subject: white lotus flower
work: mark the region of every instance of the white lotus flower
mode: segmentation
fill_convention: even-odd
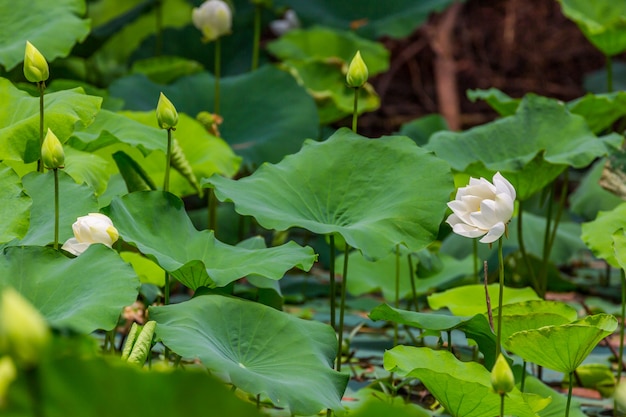
[[[221,0],[208,0],[201,4],[199,8],[193,8],[192,13],[192,20],[195,26],[203,33],[205,41],[212,41],[226,34],[230,33],[232,24],[232,13],[228,4]]]
[[[493,184],[483,178],[478,179],[470,178],[469,185],[458,189],[455,200],[447,204],[453,212],[446,221],[452,228],[453,232],[465,237],[474,238],[482,236],[481,243],[491,243],[497,240],[505,233],[506,227],[512,216],[514,209],[514,202],[516,198],[516,192],[514,188],[498,171],[493,178]]]
[[[74,237],[67,240],[61,248],[77,256],[83,253],[91,244],[100,243],[110,247],[116,242],[119,237],[119,233],[113,224],[110,218],[103,214],[97,213],[89,213],[89,215],[80,217],[77,220],[72,226]]]

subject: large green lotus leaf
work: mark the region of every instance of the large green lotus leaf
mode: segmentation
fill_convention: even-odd
[[[224,140],[209,133],[200,122],[183,113],[179,113],[179,120],[173,136],[178,142],[196,178],[207,178],[215,174],[230,177],[234,176],[238,170],[241,163],[241,158],[237,156]],[[150,177],[160,185],[164,177],[165,154],[161,152],[155,152],[138,161]],[[182,176],[172,172],[170,178],[170,191],[178,195],[188,195],[196,193],[194,187]],[[124,112],[125,116],[148,126],[155,125],[156,117],[155,111],[148,112]],[[167,133],[162,129],[158,135],[163,142],[167,143]]]
[[[353,113],[354,105],[354,89],[346,86],[346,63],[332,58],[324,59],[313,58],[308,60],[296,61],[290,61],[285,64],[304,85],[315,100],[318,107],[319,119],[320,124],[328,124],[340,120]],[[380,106],[380,99],[370,84],[366,84],[358,90],[358,114],[375,110]]]
[[[39,98],[30,96],[29,94],[14,87],[9,80],[0,77],[0,159],[15,160],[22,160],[27,163],[35,161],[39,158],[40,153],[39,136]],[[50,128],[63,143],[70,136],[77,123],[84,125],[90,124],[99,110],[102,98],[93,96],[85,95],[81,89],[75,89],[46,94],[44,98],[44,105],[45,127]]]
[[[475,362],[461,362],[452,353],[443,350],[438,351],[427,348],[419,348],[400,345],[384,353],[384,366],[386,370],[397,373],[401,376],[418,378],[453,417],[479,417],[499,415],[500,405],[500,397],[492,388],[490,372],[481,365]],[[515,387],[507,396],[505,403],[505,415],[514,415],[520,417],[535,417],[537,412],[546,406],[550,400],[526,397]]]
[[[17,238],[22,238],[28,230],[32,200],[24,191],[19,177],[14,170],[0,162],[0,200],[2,203],[0,206],[0,218],[2,218],[2,222],[0,222],[0,243],[5,243]]]
[[[30,226],[28,232],[19,243],[23,245],[39,245],[44,246],[52,243],[54,236],[54,218],[55,214],[54,203],[54,177],[52,171],[44,173],[34,172],[26,175],[22,179],[24,190],[31,196],[33,203],[30,215]],[[93,189],[85,184],[80,185],[60,169],[59,174],[59,240],[61,244],[69,238],[73,236],[72,225],[78,217],[86,215],[91,212],[98,212],[98,203]]]
[[[332,58],[337,59],[346,64],[350,63],[356,51],[360,51],[362,57],[367,66],[369,75],[372,76],[388,70],[390,52],[380,43],[364,39],[349,31],[341,31],[325,27],[316,26],[308,29],[297,29],[288,32],[276,40],[271,42],[267,45],[268,51],[283,61],[299,61],[314,58],[321,59]]]
[[[432,313],[423,313],[393,308],[386,304],[383,304],[373,309],[369,315],[370,319],[375,320],[386,320],[413,327],[439,332],[452,330],[456,329],[464,332],[467,338],[474,340],[479,345],[479,350],[483,353],[485,365],[489,368],[495,363],[496,355],[496,338],[492,330],[486,317],[480,314],[470,317],[463,317]]]
[[[374,392],[371,399],[366,401],[356,409],[351,411],[349,415],[352,417],[378,417],[382,416],[405,417],[433,417],[432,413],[415,404],[398,401],[401,397],[383,398],[379,398],[380,392]],[[361,389],[358,391],[363,391],[366,389]]]
[[[72,339],[67,341],[54,339],[50,354],[38,364],[38,394],[43,413],[48,417],[64,417],[69,415],[85,417],[99,417],[125,414],[135,410],[165,417],[177,417],[182,415],[214,417],[233,416],[260,417],[254,406],[239,399],[214,377],[199,369],[184,370],[164,367],[153,363],[151,370],[143,369],[113,357],[94,356],[93,342]],[[20,373],[19,377],[10,387],[3,412],[8,416],[34,417],[38,414],[33,411],[32,403],[25,377]],[[80,343],[87,346],[75,347]]]
[[[476,177],[483,176],[490,178],[495,171],[499,171],[516,187],[518,199],[524,200],[551,182],[568,166],[579,168],[587,167],[595,158],[609,154],[610,150],[619,147],[624,138],[620,135],[612,134],[599,139],[589,128],[584,118],[569,112],[565,105],[553,99],[528,94],[524,97],[515,114],[462,132],[437,132],[430,140],[428,148],[450,163],[453,169]]]
[[[577,368],[601,340],[613,332],[617,327],[617,321],[614,316],[606,314],[596,314],[568,324],[547,326],[539,328],[517,332],[511,335],[505,342],[511,351],[525,360],[547,368],[568,374]]]
[[[59,57],[67,56],[76,43],[83,40],[89,32],[90,26],[89,20],[80,18],[85,14],[85,0],[59,0],[51,3],[47,0],[33,0],[26,2],[0,2],[0,25],[3,29],[0,35],[0,65],[4,66],[6,70],[10,70],[23,60],[26,41],[30,41],[43,54],[49,63]]]
[[[100,195],[106,190],[110,176],[110,172],[109,162],[103,158],[93,153],[80,151],[68,146],[64,146],[65,162],[64,171],[72,177],[76,182],[80,184],[84,183],[94,189],[96,195]]]
[[[500,90],[496,88],[491,88],[487,89],[467,90],[467,97],[473,102],[480,100],[487,102],[492,109],[496,111],[499,115],[504,117],[514,115],[522,99],[515,99]]]
[[[235,202],[235,211],[241,214],[254,216],[263,227],[270,229],[285,230],[291,227],[301,227],[319,234],[339,233],[351,247],[361,250],[366,257],[374,260],[386,256],[399,244],[404,244],[411,250],[419,250],[435,240],[452,188],[452,178],[447,163],[435,157],[406,137],[385,137],[375,140],[367,139],[343,127],[324,142],[306,141],[301,151],[284,159],[277,165],[264,164],[252,175],[236,181],[214,176],[208,182],[214,186],[217,199]]]
[[[583,220],[590,221],[595,219],[600,211],[608,211],[613,209],[624,201],[621,198],[600,186],[599,182],[607,162],[607,158],[602,158],[595,162],[587,171],[580,181],[574,192],[569,195],[569,208],[571,212],[581,217]]]
[[[374,262],[366,259],[361,253],[354,251],[349,254],[349,278],[347,282],[347,289],[350,294],[356,296],[377,291],[382,291],[384,300],[395,300],[396,257],[395,252]],[[473,260],[470,256],[460,260],[444,255],[439,257],[443,268],[431,276],[414,278],[416,293],[420,295],[429,294],[436,289],[464,276],[472,274]],[[407,256],[404,251],[400,258],[400,271],[399,294],[401,298],[412,296],[412,288],[409,279],[409,269]],[[342,271],[344,255],[336,256],[336,271]],[[414,264],[415,259],[411,259]]]
[[[360,0],[357,6],[351,2],[340,2],[333,0],[320,0],[312,2],[308,0],[276,0],[275,4],[290,7],[296,11],[300,20],[306,25],[316,24],[345,30],[356,29],[357,34],[370,39],[377,39],[387,35],[393,38],[404,38],[425,22],[431,13],[443,11],[454,1],[450,0],[393,0],[382,2],[375,0]]]
[[[335,372],[331,368],[337,346],[335,333],[330,327],[322,323],[304,320],[263,305],[239,299],[217,295],[201,295],[183,303],[167,306],[150,308],[150,317],[157,321],[156,335],[164,344],[183,357],[198,358],[212,372],[221,375],[247,393],[267,395],[276,406],[289,408],[292,414],[305,415],[315,414],[324,408],[341,409],[341,399],[349,376]]]
[[[139,281],[132,268],[121,259],[117,253],[101,244],[94,244],[79,256],[72,260],[51,248],[36,246],[17,246],[5,248],[0,259],[0,283],[12,286],[34,305],[53,326],[61,328],[69,328],[82,333],[90,333],[98,329],[111,330],[115,326],[124,307],[132,304],[136,299],[138,291]]]
[[[590,222],[583,223],[581,238],[596,256],[603,259],[612,266],[618,268],[620,267],[615,255],[613,248],[612,235],[620,229],[626,228],[626,203],[622,203],[610,211],[603,211],[599,212],[597,218]]]
[[[615,259],[620,268],[626,270],[626,234],[624,233],[624,229],[618,229],[612,236],[613,247]]]
[[[626,3],[612,0],[596,0],[592,1],[580,0],[559,0],[562,7],[563,14],[575,22],[589,41],[597,48],[606,55],[610,56],[618,54],[626,50]]]
[[[578,318],[576,310],[572,307],[564,303],[556,301],[534,300],[504,305],[502,313],[502,340],[505,340],[514,333],[521,331],[540,328],[545,326],[566,324],[574,321]],[[495,323],[497,324],[498,309],[494,309],[493,316]]]
[[[472,284],[458,287],[428,296],[428,302],[430,307],[434,310],[442,308],[448,308],[454,315],[461,316],[472,316],[476,314],[481,314],[487,311],[486,299],[484,285],[480,284]],[[532,300],[536,300],[540,299],[537,295],[534,290],[528,287],[524,288],[518,288],[504,287],[503,301],[503,305]],[[499,284],[496,283],[488,285],[488,290],[491,302],[491,306],[494,310],[499,306],[498,302]]]
[[[617,120],[626,115],[626,91],[619,91],[614,93],[600,94],[596,95],[589,93],[582,97],[571,101],[566,104],[571,113],[582,115],[586,119],[587,123],[593,132],[597,134],[608,128]]]
[[[223,78],[220,82],[221,95],[220,112],[224,119],[219,128],[223,138],[229,143],[236,153],[244,157],[244,163],[250,167],[255,167],[265,162],[278,162],[283,156],[297,151],[305,138],[318,136],[319,122],[315,103],[303,87],[299,86],[292,76],[271,66],[264,66],[253,72],[239,76]],[[153,83],[143,76],[131,76],[120,79],[112,84],[110,88],[111,94],[125,99],[128,110],[152,111],[156,105],[156,99],[161,91],[175,104],[178,112],[196,116],[201,111],[212,111],[214,104],[214,78],[208,73],[201,73],[186,77],[182,77],[170,86],[164,86]]]
[[[293,241],[281,246],[264,249],[251,249],[227,245],[217,240],[211,230],[197,231],[185,211],[183,201],[171,193],[145,191],[132,193],[113,200],[108,208],[108,214],[124,240],[132,244],[184,284],[194,290],[203,286],[211,287],[224,286],[249,274],[255,274],[276,280],[282,278],[286,271],[294,267],[308,271],[317,257],[310,247],[301,247]]]
[[[72,147],[89,153],[113,144],[124,143],[136,148],[144,155],[148,155],[155,150],[166,151],[167,137],[163,130],[157,128],[156,117],[150,127],[133,119],[133,112],[114,112],[102,109],[97,115],[93,123],[85,128],[75,130],[69,142]]]

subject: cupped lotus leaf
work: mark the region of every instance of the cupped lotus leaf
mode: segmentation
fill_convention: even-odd
[[[393,38],[404,38],[425,22],[431,13],[440,12],[444,10],[453,3],[453,0],[421,0],[417,2],[412,0],[392,0],[382,3],[376,0],[362,0],[356,5],[350,2],[339,2],[332,0],[320,0],[313,2],[306,0],[276,0],[275,4],[289,7],[297,11],[298,18],[305,25],[317,24],[345,30],[355,30],[358,35],[371,39],[378,39],[385,36],[389,36]]]
[[[23,245],[37,245],[44,246],[52,243],[54,236],[54,218],[55,214],[54,201],[54,176],[52,171],[44,173],[32,172],[22,178],[23,187],[27,194],[31,196],[33,202],[30,215],[30,223],[28,231],[19,243]],[[72,225],[78,217],[86,215],[91,212],[98,212],[98,203],[93,189],[85,184],[78,184],[67,174],[62,169],[58,171],[59,182],[59,243],[61,244],[73,236]]]
[[[390,54],[383,44],[362,38],[349,31],[341,31],[325,27],[316,26],[309,28],[292,30],[267,45],[268,51],[282,61],[301,61],[313,58],[318,59],[335,58],[346,64],[350,62],[354,56],[358,50],[366,64],[370,77],[385,71],[389,68],[389,58]]]
[[[252,169],[264,162],[278,162],[283,156],[297,151],[306,137],[318,137],[319,122],[315,103],[303,87],[299,86],[291,75],[272,66],[264,66],[253,72],[240,76],[223,78],[220,82],[221,95],[220,112],[224,120],[219,127],[222,136],[230,145],[237,154],[243,156],[245,165]],[[178,112],[196,116],[200,111],[212,111],[214,104],[214,78],[208,73],[203,73],[182,77],[169,86],[163,86],[149,81],[146,77],[137,75],[123,78],[116,81],[110,87],[111,94],[125,99],[127,109],[132,110],[148,111],[155,109],[155,99],[161,91],[176,105]]]
[[[610,0],[596,0],[592,1],[580,0],[559,0],[564,15],[575,22],[588,40],[604,54],[610,56],[626,51],[626,3]]]
[[[626,236],[625,229],[620,229],[612,234],[612,239],[614,254],[615,259],[620,268],[626,270]]]
[[[199,369],[175,369],[153,363],[151,369],[141,369],[111,356],[95,356],[93,342],[73,339],[66,341],[56,339],[52,348],[60,352],[50,354],[38,366],[38,386],[41,404],[46,416],[58,417],[70,414],[85,417],[99,417],[119,414],[121,410],[137,410],[162,417],[177,417],[181,415],[213,417],[234,416],[261,417],[255,406],[240,399],[216,378]],[[21,377],[9,390],[6,406],[3,410],[6,415],[33,416],[32,405],[28,404],[29,392],[28,386]],[[106,394],[101,387],[108,386]],[[85,347],[77,348],[78,342]],[[185,396],[184,404],[179,400]]]
[[[287,270],[295,267],[308,271],[317,257],[310,247],[301,247],[293,241],[281,246],[264,249],[251,249],[227,245],[216,239],[212,231],[197,231],[185,211],[182,200],[172,194],[159,191],[145,191],[132,193],[113,200],[106,211],[118,230],[121,238],[135,246],[145,255],[154,260],[165,270],[184,284],[194,290],[203,286],[209,287],[224,286],[249,274],[255,274],[276,280],[282,278]]]
[[[594,135],[583,117],[569,112],[564,104],[555,100],[531,94],[524,97],[515,114],[462,132],[437,132],[430,140],[428,148],[450,163],[453,169],[465,172],[475,177],[481,176],[491,178],[496,171],[500,171],[516,188],[518,199],[524,200],[550,183],[569,166],[580,168],[586,167],[596,158],[607,154],[621,145],[623,137],[617,134],[612,134],[599,138]]]
[[[0,243],[5,243],[15,239],[22,238],[28,230],[32,200],[24,191],[21,180],[14,170],[0,162],[0,201],[2,201],[2,205],[0,205],[0,216],[3,220],[0,223]]]
[[[591,352],[601,340],[612,333],[617,327],[617,321],[614,316],[606,314],[596,314],[567,324],[546,326],[540,328],[513,333],[505,342],[511,351],[525,360],[550,369],[565,373],[573,372]]]
[[[99,329],[110,330],[114,328],[124,307],[132,304],[136,299],[138,293],[139,281],[132,268],[122,260],[116,252],[101,244],[94,244],[79,256],[71,259],[48,247],[34,246],[15,246],[5,248],[0,258],[0,284],[12,286],[37,308],[53,327],[68,328],[86,334]]]
[[[475,362],[461,362],[452,353],[442,350],[438,351],[427,348],[410,347],[401,345],[385,352],[384,357],[384,366],[386,370],[398,373],[399,376],[418,378],[453,417],[479,417],[499,415],[500,407],[500,397],[492,388],[490,372],[483,366]],[[505,403],[505,415],[514,415],[520,417],[536,417],[538,411],[546,407],[550,400],[522,394],[518,389],[514,388],[507,396]]]
[[[40,118],[39,109],[39,98],[31,96],[27,93],[18,89],[7,79],[0,78],[0,160],[19,160],[29,163],[37,160],[40,156],[39,129]],[[92,122],[100,108],[101,98],[84,94],[81,88],[46,94],[44,98],[44,104],[45,126],[51,129],[63,143],[70,136],[76,125],[87,125]]]
[[[626,228],[626,203],[622,203],[610,211],[600,211],[596,219],[590,222],[583,223],[581,238],[596,256],[603,259],[612,266],[618,268],[620,267],[619,263],[615,256],[613,245],[612,237],[619,229]]]
[[[90,29],[89,20],[80,18],[85,14],[85,0],[63,0],[55,1],[53,5],[47,0],[34,0],[26,2],[0,2],[0,24],[3,29],[0,35],[0,63],[6,70],[10,70],[23,61],[26,41],[30,41],[44,56],[48,62],[52,62],[55,58],[67,56],[76,43],[85,39]]]
[[[585,117],[587,123],[593,132],[597,134],[610,127],[617,120],[626,115],[626,91],[618,91],[613,93],[601,94],[595,94],[589,93],[582,97],[571,101],[566,104],[570,112]]]
[[[384,300],[395,300],[396,257],[395,252],[374,262],[366,259],[361,253],[354,251],[349,254],[349,278],[347,282],[347,291],[355,296],[382,290]],[[447,255],[443,255],[437,258],[441,261],[443,267],[432,275],[426,277],[414,276],[416,295],[429,294],[438,288],[470,274],[473,267],[473,259],[469,257],[459,260]],[[401,298],[412,296],[412,288],[409,278],[409,268],[406,251],[401,251],[400,261],[399,294]],[[336,271],[341,271],[345,255],[338,255],[336,259]],[[415,265],[416,260],[412,255],[411,262]]]
[[[400,243],[413,250],[419,250],[435,240],[452,188],[452,178],[447,163],[437,158],[405,137],[385,137],[375,140],[367,139],[343,127],[324,142],[307,141],[297,154],[288,156],[277,165],[265,164],[252,175],[236,181],[214,176],[207,182],[214,186],[217,199],[235,202],[235,211],[241,214],[254,216],[263,227],[270,229],[285,230],[291,227],[301,227],[318,234],[340,234],[351,247],[361,250],[364,256],[374,260],[386,256]]]
[[[150,308],[150,317],[157,321],[156,337],[182,357],[197,358],[213,373],[221,375],[245,392],[266,395],[277,407],[288,407],[293,415],[313,415],[326,408],[338,410],[342,408],[340,401],[347,384],[348,376],[334,371],[331,367],[336,354],[336,337],[333,329],[322,323],[304,320],[260,304],[220,295],[202,295],[180,304]]]
[[[502,312],[502,340],[505,340],[514,333],[525,330],[535,329],[546,326],[567,324],[574,321],[578,318],[576,310],[572,307],[564,303],[556,301],[534,300],[504,305]],[[493,314],[494,321],[497,325],[498,315],[498,309],[494,309]]]
[[[461,316],[470,316],[483,313],[487,311],[486,297],[484,285],[479,284],[461,286],[428,296],[428,302],[430,307],[434,310],[442,308],[448,308],[454,315]],[[504,287],[503,300],[503,305],[519,302],[540,299],[533,289],[529,288],[519,288]],[[488,291],[493,309],[498,307],[499,284],[495,283],[488,285]]]

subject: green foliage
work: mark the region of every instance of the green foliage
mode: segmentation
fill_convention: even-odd
[[[387,137],[376,140],[367,139],[342,128],[325,142],[307,141],[299,153],[287,157],[277,165],[263,165],[252,176],[235,181],[213,176],[208,182],[215,187],[216,196],[221,200],[234,201],[237,213],[254,216],[261,225],[269,229],[285,230],[297,226],[319,234],[339,233],[350,246],[360,250],[368,258],[375,259],[387,256],[400,242],[413,250],[419,250],[432,242],[436,236],[452,186],[451,176],[446,163],[414,145],[410,139],[403,137]],[[413,192],[414,188],[426,182],[432,185],[419,193]],[[410,177],[404,172],[415,172]],[[419,165],[420,171],[412,170]]]
[[[293,242],[277,247],[265,249],[250,249],[227,245],[216,239],[212,231],[197,231],[186,213],[182,201],[172,194],[158,191],[132,193],[113,200],[107,211],[123,239],[137,248],[188,287],[195,290],[201,287],[221,287],[249,274],[255,274],[276,280],[282,278],[285,272],[294,267],[306,270],[310,269],[316,257],[311,248],[304,248]]]
[[[184,357],[197,358],[212,372],[224,375],[233,384],[249,394],[266,394],[276,406],[288,407],[293,414],[310,415],[326,408],[338,410],[342,408],[340,401],[347,382],[347,375],[338,373],[329,368],[336,353],[336,337],[331,328],[318,322],[306,321],[262,305],[219,295],[201,295],[181,304],[150,308],[150,315],[157,323],[156,336],[166,345]]]
[[[595,220],[588,222],[582,224],[582,232],[581,237],[587,246],[593,251],[594,255],[604,260],[614,267],[620,267],[614,251],[612,237],[619,229],[626,228],[626,203],[622,203],[610,211],[600,212]]]
[[[32,204],[32,200],[24,191],[19,176],[9,167],[0,162],[0,200],[2,203],[0,206],[0,216],[3,220],[0,224],[0,243],[5,243],[15,239],[20,239],[25,235],[28,229],[30,217],[30,212]]]

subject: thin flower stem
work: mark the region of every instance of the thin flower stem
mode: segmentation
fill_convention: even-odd
[[[171,127],[170,129],[167,129],[167,139],[166,160],[164,180],[163,190],[167,192],[169,191],[170,176],[171,156],[172,131]]]
[[[354,89],[354,101],[353,108],[352,129],[355,134],[357,131],[358,110],[358,96],[359,88],[357,87],[355,88]]]
[[[501,399],[500,404],[500,417],[504,417],[504,412],[505,398],[505,394],[500,394]]]
[[[336,311],[336,292],[335,269],[335,250],[336,252],[334,234],[329,234],[330,258],[329,265],[330,301],[330,322],[332,327],[336,332],[336,319],[335,315]]]
[[[42,81],[37,84],[40,93],[39,108],[40,117],[39,132],[40,141],[39,144],[39,149],[41,149],[43,145],[44,135],[44,97],[45,83],[46,82]],[[44,171],[44,166],[42,158],[39,158],[37,166],[37,171],[43,173]]]
[[[619,355],[617,375],[617,381],[619,385],[624,368],[623,366],[624,342],[624,336],[625,330],[624,325],[624,321],[626,314],[626,274],[623,268],[620,275],[621,279],[621,317],[619,351]]]
[[[213,112],[216,116],[220,114],[220,88],[221,66],[221,39],[217,38],[215,42],[214,72],[215,83],[214,104],[214,108]]]
[[[474,282],[475,284],[479,284],[478,262],[478,243],[477,239],[472,239],[473,245],[473,252],[474,272]]]
[[[54,237],[53,246],[55,250],[58,250],[59,234],[59,193],[60,193],[59,189],[58,168],[53,168],[54,180],[54,206],[55,210],[54,227]]]
[[[418,299],[415,282],[414,271],[411,253],[408,253],[407,256],[409,271],[409,278],[411,286],[413,301],[414,307],[416,312],[420,311],[419,310]]]
[[[345,242],[345,249],[343,269],[343,280],[341,288],[340,313],[339,318],[338,341],[338,349],[336,367],[336,369],[339,373],[341,370],[341,365],[343,346],[344,315],[345,309],[345,304],[347,281],[348,265],[350,246]]]
[[[499,270],[499,289],[498,312],[497,326],[496,345],[496,355],[501,353],[502,315],[503,296],[504,288],[504,273],[503,250],[503,242],[501,236],[498,241],[498,248]]]
[[[261,34],[261,25],[262,5],[260,4],[255,5],[254,24],[253,51],[252,60],[251,71],[255,71],[258,67],[259,55],[260,42]]]
[[[546,215],[546,224],[544,232],[543,252],[542,261],[542,266],[539,272],[539,286],[540,284],[539,295],[541,298],[545,298],[545,294],[547,290],[547,267],[550,249],[549,248],[549,243],[552,223],[554,192],[554,185],[551,185],[548,197],[548,203]]]
[[[558,228],[562,215],[566,201],[568,186],[568,171],[566,170],[564,174],[563,183],[559,199],[558,207],[553,219],[551,219],[553,210],[553,204],[554,186],[551,189],[548,206],[548,216],[546,224],[546,236],[544,236],[544,247],[541,274],[541,281],[542,286],[540,295],[544,298],[547,291],[547,273],[550,254],[555,241]],[[552,223],[552,230],[550,230],[550,223]]]
[[[567,169],[564,173],[563,183],[559,200],[559,204],[554,220],[553,228],[550,236],[548,248],[548,258],[551,253],[552,248],[553,248],[561,218],[563,213],[567,197],[568,186],[569,178],[569,172]]]
[[[569,384],[567,400],[565,413],[565,417],[568,417],[570,412],[570,408],[572,395],[573,387],[573,381],[574,377],[573,372],[569,372]]]
[[[523,362],[521,378],[520,389],[521,392],[524,392],[525,386],[527,363],[525,360]]]
[[[395,254],[395,308],[399,308],[400,294],[399,296],[400,276],[400,255],[399,246],[397,243]],[[394,347],[397,346],[399,337],[398,332],[398,323],[394,321]]]
[[[539,292],[540,290],[536,275],[527,252],[526,251],[523,235],[523,203],[520,199],[519,203],[518,212],[517,232],[518,230],[518,240],[519,248],[525,263],[529,276],[532,285],[535,291]]]
[[[494,331],[493,314],[490,296],[488,290],[488,263],[486,260],[483,262],[484,274],[484,286],[488,319],[491,330]]]

